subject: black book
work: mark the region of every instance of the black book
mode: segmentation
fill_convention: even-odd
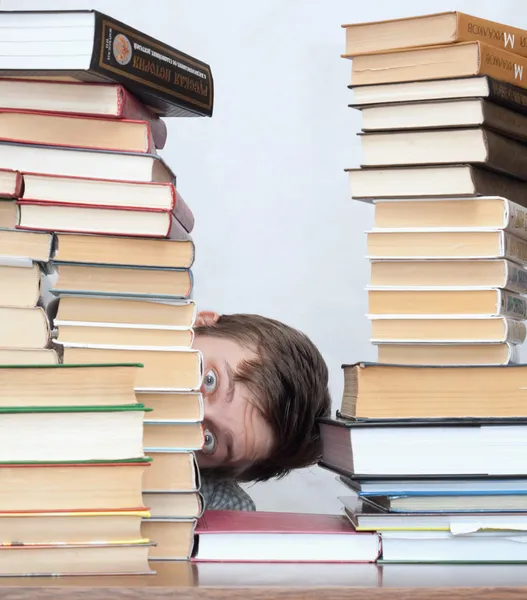
[[[10,37],[9,42],[0,42],[0,77],[72,78],[80,81],[120,83],[161,116],[211,116],[213,111],[213,80],[209,65],[121,22],[94,10],[76,11],[0,11],[0,27],[9,29]]]

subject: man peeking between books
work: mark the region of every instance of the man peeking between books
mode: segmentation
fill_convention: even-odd
[[[204,377],[201,389],[204,400],[205,446],[197,455],[202,477],[202,491],[207,509],[254,510],[254,503],[238,482],[266,481],[271,478],[285,476],[290,470],[312,465],[320,458],[321,450],[317,419],[330,415],[331,402],[328,390],[328,370],[320,353],[307,336],[283,323],[256,315],[237,314],[220,316],[212,312],[200,312],[196,323],[194,347],[202,352],[204,361]]]

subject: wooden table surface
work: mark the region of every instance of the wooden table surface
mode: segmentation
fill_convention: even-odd
[[[494,598],[503,599],[527,598],[527,565],[423,565],[273,564],[163,563],[151,563],[158,573],[152,576],[108,577],[0,578],[0,599],[17,600],[25,599],[46,600],[161,599],[254,600],[279,598],[285,600],[346,599],[363,600],[392,599],[441,600]]]

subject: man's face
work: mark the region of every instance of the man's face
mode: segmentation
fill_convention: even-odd
[[[201,351],[204,359],[204,379],[201,389],[204,400],[204,428],[211,434],[206,437],[204,452],[199,452],[197,456],[200,467],[233,466],[243,467],[267,457],[271,452],[274,440],[271,428],[255,407],[256,403],[245,385],[233,380],[239,363],[255,358],[255,354],[247,348],[232,340],[201,335],[196,337],[193,347]]]

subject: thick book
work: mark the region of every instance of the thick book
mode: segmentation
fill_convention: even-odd
[[[344,421],[340,420],[322,419],[320,425],[322,444],[322,454],[321,465],[333,471],[359,479],[430,477],[450,478],[455,477],[507,476],[522,477],[527,456],[527,448],[523,442],[527,433],[527,418],[506,419],[468,418],[444,419],[437,419]],[[492,367],[496,369],[522,370],[522,366]],[[490,367],[472,367],[476,372]],[[494,377],[490,385],[503,379]]]
[[[0,142],[0,161],[4,168],[25,172],[35,173],[43,170],[45,164],[46,172],[51,175],[126,181],[149,182],[174,182],[176,176],[167,165],[158,155],[132,152],[125,153],[87,149],[70,148],[58,146],[47,146]]]
[[[0,82],[0,109],[11,110],[30,111],[42,113],[67,114],[110,119],[121,119],[148,122],[156,149],[164,148],[167,136],[166,124],[158,116],[139,101],[121,85],[115,84],[88,83],[27,79],[3,78]]]
[[[154,144],[150,126],[146,121],[103,119],[73,115],[52,114],[15,110],[0,109],[0,141],[9,142],[107,150],[123,152],[132,152],[155,153],[156,149]]]
[[[430,46],[480,40],[497,48],[503,48],[520,55],[527,57],[527,31],[519,28],[469,15],[458,11],[450,11],[440,13],[373,22],[348,24],[342,26],[346,31],[346,57],[394,49]]]
[[[75,544],[69,545],[59,544],[19,546],[21,545],[0,546],[0,576],[12,577],[17,576],[47,576],[76,575],[140,575],[155,574],[148,564],[148,554],[153,544],[145,542],[139,542],[130,544],[122,543],[106,544],[101,542],[94,544]]]
[[[344,365],[344,389],[340,413],[344,418],[375,419],[448,418],[485,417],[494,418],[527,417],[527,411],[524,406],[525,392],[519,383],[527,370],[525,365],[502,367],[480,366],[464,367],[403,366],[372,363]]]
[[[191,271],[187,269],[176,269],[145,267],[125,267],[108,265],[64,263],[55,260],[58,273],[58,278],[50,292],[56,295],[67,293],[71,294],[92,295],[107,295],[117,297],[125,296],[146,299],[158,299],[175,300],[188,298],[192,290],[193,280]]]
[[[21,307],[35,307],[40,299],[41,283],[42,275],[38,264],[31,261],[21,261],[10,260],[2,257],[0,260],[0,280],[3,284],[0,288],[0,306]]]
[[[169,518],[194,519],[200,517],[203,512],[204,506],[203,499],[199,493],[195,492],[147,492],[143,494],[143,502],[148,507],[152,518]]]
[[[196,524],[195,519],[189,519],[156,517],[143,519],[141,530],[143,538],[154,540],[156,545],[151,548],[149,555],[149,561],[164,560],[189,560],[194,543],[194,532]]]
[[[142,496],[142,478],[151,461],[145,458],[138,458],[131,461],[123,460],[119,461],[53,462],[26,462],[0,463],[0,475],[4,483],[0,492],[0,513],[21,512],[38,512],[45,511],[59,513],[66,511],[96,511],[126,509],[134,510],[142,507],[144,503]]]
[[[49,346],[50,339],[50,329],[48,320],[44,309],[40,306],[32,307],[18,307],[0,306],[0,349],[14,348],[23,349],[43,349]]]
[[[202,421],[204,417],[204,407],[202,394],[198,392],[172,392],[158,393],[138,392],[136,394],[138,402],[146,406],[151,410],[148,414],[147,422],[151,424],[156,423],[196,423]]]
[[[501,316],[519,320],[527,320],[527,299],[523,296],[502,290],[490,288],[486,289],[456,289],[449,289],[445,288],[440,290],[404,289],[368,289],[368,305],[369,315],[379,318],[387,318],[391,319],[404,316],[408,318],[446,318],[454,316],[477,316],[494,317]]]
[[[83,407],[116,406],[121,405],[128,406],[137,403],[134,386],[140,366],[136,364],[49,365],[10,365],[0,364],[0,387],[2,391],[0,398],[0,407],[43,407],[50,406],[67,408],[72,406]]]
[[[66,347],[63,351],[63,364],[93,364],[122,362],[141,363],[144,368],[140,369],[135,384],[136,390],[153,391],[188,391],[197,390],[201,385],[203,373],[202,357],[199,351],[186,349],[172,350],[157,349],[153,350],[136,350]]]
[[[176,218],[188,232],[192,231],[194,224],[194,218],[190,209],[172,183],[123,181],[70,177],[63,177],[38,173],[23,173],[23,194],[19,197],[27,201],[45,203],[115,209],[166,211],[172,212]]]
[[[471,286],[484,288],[489,287],[504,289],[521,294],[527,294],[527,271],[521,266],[504,259],[484,260],[375,260],[371,260],[370,286],[376,288],[407,288],[434,289]]]
[[[0,462],[25,461],[38,461],[47,462],[56,461],[117,460],[143,457],[143,446],[142,442],[144,413],[146,409],[141,404],[130,405],[86,407],[82,406],[45,406],[9,408],[0,408],[0,427],[2,431],[2,440],[0,446]]]
[[[527,74],[524,79],[524,69],[527,70],[527,58],[499,48],[477,41],[463,43],[363,55],[355,57],[352,64],[352,85],[382,84],[386,83],[455,78],[476,75],[487,75],[496,79],[525,89],[527,85]]]
[[[431,197],[445,197],[502,196],[522,206],[527,205],[527,184],[518,179],[489,171],[470,165],[449,165],[365,168],[348,170],[352,198],[371,202],[377,199],[400,199]]]
[[[482,259],[504,258],[520,265],[525,265],[527,261],[527,242],[503,231],[497,230],[455,230],[447,229],[432,231],[412,230],[390,231],[375,230],[367,233],[367,249],[369,259]]]
[[[393,132],[383,133],[365,133],[360,136],[363,153],[363,166],[380,166],[430,165],[434,164],[465,163],[476,164],[497,172],[516,177],[525,181],[527,177],[527,150],[523,144],[483,128]]]
[[[125,208],[113,209],[105,207],[90,207],[79,205],[38,201],[19,200],[16,202],[18,213],[15,228],[20,229],[42,231],[57,231],[64,232],[154,238],[170,238],[183,240],[187,238],[187,232],[173,214],[167,210],[162,211],[140,210]]]
[[[42,349],[34,349],[0,348],[0,364],[21,365],[55,365],[59,364],[59,360],[57,352],[53,349],[46,348]]]
[[[52,253],[53,236],[48,233],[10,230],[4,230],[0,229],[0,256],[4,257],[28,259],[43,263],[48,262]]]
[[[150,452],[149,455],[152,460],[151,464],[146,470],[143,477],[143,493],[166,492],[197,492],[200,486],[200,477],[195,455],[191,452],[180,452],[176,453],[168,452]]]
[[[373,562],[378,558],[380,551],[380,542],[377,535],[364,536],[357,534],[345,517],[338,515],[326,515],[260,512],[220,511],[206,511],[199,520],[196,531],[198,538],[193,557],[194,561],[251,562],[335,562]]]
[[[424,344],[397,343],[397,344],[384,343],[377,347],[379,363],[406,365],[451,366],[468,366],[475,365],[496,366],[520,363],[519,346],[508,343],[489,343],[479,344],[475,343],[437,344],[430,343]]]
[[[191,423],[187,422],[182,423],[172,422],[149,421],[150,412],[145,416],[143,442],[146,453],[153,451],[164,452],[197,451],[203,449],[204,439],[204,434],[202,424],[198,422]]]
[[[162,329],[185,329],[193,327],[196,317],[196,304],[192,301],[167,302],[124,298],[71,295],[62,295],[48,305],[48,313],[54,325],[58,326],[66,324],[86,326],[145,326],[158,327]]]
[[[5,169],[0,169],[0,198],[12,199],[20,197],[23,187],[22,174],[17,171]]]
[[[517,531],[512,533],[504,531],[486,532],[480,532],[465,536],[443,531],[408,531],[404,532],[390,531],[383,531],[382,536],[383,551],[382,555],[383,563],[481,563],[485,564],[510,563],[527,563],[526,533]],[[449,573],[456,572],[451,567]]]
[[[370,106],[361,108],[362,124],[362,131],[384,131],[430,129],[444,128],[483,127],[520,141],[525,141],[527,137],[527,116],[480,98],[471,99],[413,102]]]
[[[505,317],[461,318],[408,318],[400,316],[378,318],[370,315],[371,325],[371,344],[415,344],[496,343],[522,344],[526,338],[526,327],[525,322]]]
[[[131,509],[95,511],[91,509],[86,511],[69,511],[55,512],[49,511],[0,513],[0,545],[16,545],[29,546],[43,544],[85,544],[96,543],[102,540],[106,543],[136,543],[143,540],[141,532],[141,520],[151,514],[145,507]]]
[[[66,77],[89,82],[111,81],[122,84],[158,114],[172,116],[202,115],[211,117],[213,108],[213,80],[209,65],[119,21],[94,10],[76,11],[0,11],[0,26],[10,30],[10,37],[0,45],[0,76],[5,77],[56,78]]]
[[[491,196],[472,199],[457,198],[437,200],[418,200],[377,202],[375,206],[375,218],[374,225],[375,229],[404,229],[434,230],[441,229],[480,230],[486,228],[494,230],[504,230],[522,239],[527,239],[527,209],[504,198]]]

